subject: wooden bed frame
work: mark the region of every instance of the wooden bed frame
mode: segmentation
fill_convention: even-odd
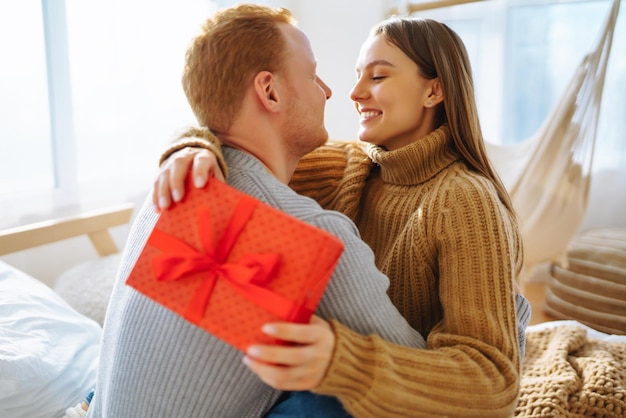
[[[469,3],[479,2],[485,0],[434,0],[430,1],[423,1],[418,3],[414,3],[408,0],[404,10],[410,14],[426,10],[448,7]],[[400,13],[399,8],[392,8],[388,13],[388,15],[396,15]]]
[[[110,233],[110,228],[128,223],[130,221],[134,206],[130,203],[105,209],[84,213],[74,216],[39,222],[0,231],[0,256],[63,240],[82,235],[87,235],[100,256],[104,256],[120,252]]]

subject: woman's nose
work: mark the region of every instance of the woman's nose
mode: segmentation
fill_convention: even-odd
[[[353,86],[350,91],[350,95],[349,95],[351,100],[356,101],[363,98],[366,94],[364,89],[360,80],[357,80]]]

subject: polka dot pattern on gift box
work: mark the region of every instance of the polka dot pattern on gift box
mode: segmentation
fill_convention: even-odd
[[[280,318],[270,312],[276,303],[273,294],[263,301],[264,296],[245,297],[238,289],[221,276],[216,279],[203,316],[196,324],[214,335],[243,350],[252,342],[271,342],[260,330],[264,323],[278,320],[305,321],[315,309],[343,249],[341,241],[327,232],[307,224],[263,203],[255,201],[255,206],[247,222],[241,231],[225,261],[236,265],[251,254],[277,254],[280,260],[275,276],[262,285],[264,289],[298,306],[302,309],[292,309],[287,318]],[[185,242],[200,253],[204,252],[199,225],[199,209],[207,217],[213,246],[224,246],[224,233],[236,213],[240,214],[239,203],[250,197],[213,179],[205,189],[188,188],[190,192],[184,201],[162,214],[155,228]],[[144,249],[127,282],[150,298],[181,315],[186,311],[198,289],[215,275],[207,271],[187,275],[176,280],[160,281],[155,278],[152,259],[164,252],[148,244]]]

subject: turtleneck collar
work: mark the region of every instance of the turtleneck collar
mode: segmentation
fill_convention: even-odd
[[[367,152],[372,161],[380,166],[381,179],[385,182],[400,185],[411,185],[420,184],[433,177],[445,168],[460,158],[454,148],[448,126],[443,125],[424,137],[408,145],[393,151],[388,151],[376,145],[368,144]]]

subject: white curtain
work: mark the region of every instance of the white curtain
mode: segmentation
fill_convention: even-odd
[[[526,268],[528,275],[536,265],[548,261],[566,264],[565,253],[569,242],[581,225],[588,205],[591,168],[605,77],[620,1],[613,0],[612,6],[594,47],[584,58],[554,109],[533,137],[517,145],[505,145],[487,144],[488,153],[512,196],[513,203],[521,220],[525,249]]]

